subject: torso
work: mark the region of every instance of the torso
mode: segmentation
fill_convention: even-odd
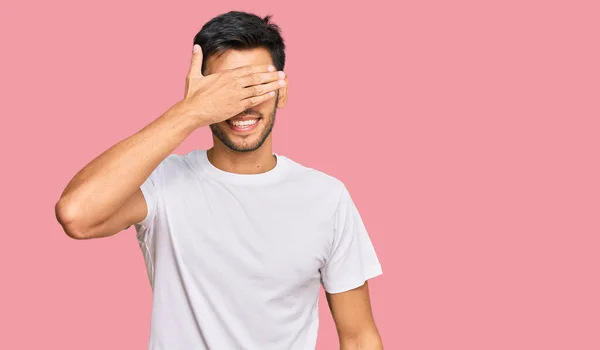
[[[318,322],[318,304],[321,271],[332,248],[335,212],[343,185],[336,179],[278,156],[278,165],[273,172],[260,176],[226,176],[207,162],[205,150],[198,150],[182,156],[174,155],[165,160],[155,180],[159,191],[154,219],[150,225],[138,226],[138,236],[146,261],[153,290],[153,305],[150,349],[277,349],[315,349]]]

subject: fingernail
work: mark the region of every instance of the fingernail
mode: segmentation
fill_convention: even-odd
[[[281,71],[280,73],[279,71],[279,75],[281,78],[285,78],[285,73]]]
[[[280,86],[284,86],[285,85],[285,81],[284,80],[280,80],[279,83]]]
[[[274,96],[275,94],[274,90],[273,92],[272,90],[269,94],[271,95],[269,96]]]
[[[198,44],[195,44],[193,47],[193,53],[195,53],[199,51],[200,47]]]
[[[275,67],[274,66],[270,66],[269,65],[268,70],[271,72],[275,71]]]

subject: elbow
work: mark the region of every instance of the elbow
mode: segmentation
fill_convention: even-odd
[[[382,340],[378,332],[374,331],[372,332],[364,332],[351,336],[345,337],[341,337],[340,342],[340,350],[383,350],[383,345]]]
[[[68,203],[63,197],[55,204],[55,215],[65,234],[72,239],[81,240],[89,238],[88,231],[82,223],[77,207]]]

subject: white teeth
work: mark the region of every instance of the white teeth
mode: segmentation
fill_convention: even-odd
[[[231,121],[231,124],[235,126],[242,127],[246,127],[254,124],[257,123],[258,119],[252,119],[254,120],[236,121]]]

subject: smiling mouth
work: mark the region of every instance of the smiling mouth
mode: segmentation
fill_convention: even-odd
[[[227,125],[233,130],[239,132],[247,132],[255,129],[259,122],[263,118],[257,117],[241,117],[243,118],[238,118],[226,121]]]

